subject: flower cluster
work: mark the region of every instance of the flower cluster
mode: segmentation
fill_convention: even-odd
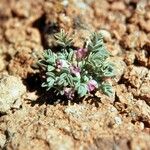
[[[73,42],[63,30],[61,30],[61,32],[55,35],[56,40],[60,47],[61,47],[59,52],[55,53],[50,50],[51,49],[45,50],[45,51],[43,55],[43,59],[40,60],[39,63],[41,67],[44,71],[44,80],[45,80],[42,85],[42,87],[46,87],[47,90],[50,90],[52,88],[60,94],[63,95],[67,96],[68,99],[73,99],[77,94],[80,98],[81,97],[85,96],[87,94],[100,89],[101,90],[108,96],[112,96],[113,92],[111,85],[105,82],[106,78],[114,77],[115,73],[115,69],[114,65],[110,62],[109,62],[107,58],[110,57],[110,54],[105,47],[103,42],[103,38],[101,34],[97,33],[93,33],[90,38],[90,40],[89,40],[84,48],[74,49],[72,45]]]

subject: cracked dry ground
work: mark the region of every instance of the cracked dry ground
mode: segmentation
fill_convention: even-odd
[[[17,150],[83,150],[141,150],[146,150],[150,149],[150,56],[150,0],[83,0],[16,0],[0,0],[0,98],[0,149]],[[117,76],[112,81],[114,87],[116,92],[115,97],[110,99],[102,94],[98,93],[97,96],[77,102],[59,102],[53,103],[53,95],[47,99],[43,96],[37,74],[37,70],[34,68],[34,64],[37,60],[37,56],[40,56],[43,50],[56,44],[53,39],[53,34],[57,32],[63,27],[69,33],[74,33],[75,42],[74,46],[81,47],[91,31],[99,31],[103,34],[106,45],[111,52],[113,56],[112,58],[117,67]]]

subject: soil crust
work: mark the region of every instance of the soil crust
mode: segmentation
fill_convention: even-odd
[[[0,89],[0,149],[17,150],[50,150],[48,149],[57,150],[110,150],[114,149],[121,150],[150,150],[150,53],[150,0],[116,0],[118,1],[108,0],[36,0],[21,1],[15,0],[0,0]],[[115,90],[115,96],[110,98],[98,92],[95,96],[88,97],[88,98],[71,102],[64,99],[55,99],[53,95],[48,96],[41,87],[39,76],[35,64],[42,53],[44,49],[56,46],[53,35],[62,28],[69,33],[74,35],[74,47],[82,47],[92,31],[98,31],[103,34],[105,43],[108,49],[112,54],[112,61],[116,64],[117,72],[117,76],[111,81]]]

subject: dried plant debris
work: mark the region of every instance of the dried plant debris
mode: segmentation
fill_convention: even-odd
[[[77,49],[73,48],[73,39],[68,36],[69,35],[62,30],[55,35],[56,41],[60,47],[60,51],[55,53],[51,49],[45,50],[44,55],[43,53],[43,58],[38,61],[39,65],[42,70],[44,82],[43,81],[42,87],[46,87],[47,90],[50,90],[52,88],[59,94],[67,96],[68,99],[73,99],[76,95],[79,97],[83,97],[92,92],[99,90],[103,91],[103,93],[109,96],[113,96],[114,92],[112,87],[110,83],[106,82],[106,79],[110,78],[115,76],[115,67],[113,63],[107,60],[110,56],[109,52],[106,48],[103,42],[103,36],[99,33],[93,33],[88,41],[86,42],[85,47]]]

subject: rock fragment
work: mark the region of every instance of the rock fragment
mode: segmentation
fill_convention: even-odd
[[[20,78],[13,76],[4,76],[4,77],[0,79],[0,90],[1,88],[0,93],[0,113],[4,114],[8,112],[10,109],[14,107],[17,102],[17,104],[19,103],[20,105],[16,105],[18,109],[19,108],[21,104],[21,96],[25,93],[26,89],[22,82]]]
[[[143,80],[148,73],[148,69],[144,67],[138,66],[134,66],[132,65],[128,67],[125,72],[124,76],[123,76],[124,78],[127,82],[129,84],[133,87],[135,88],[139,88],[141,85],[143,81]]]

